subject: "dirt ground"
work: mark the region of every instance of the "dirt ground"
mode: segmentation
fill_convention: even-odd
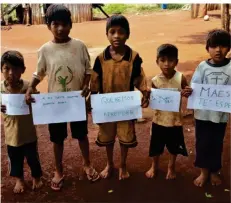
[[[194,127],[193,118],[189,111],[184,110],[185,115],[184,122],[185,139],[187,148],[189,153],[189,157],[185,157],[179,156],[177,160],[177,180],[173,181],[165,181],[168,159],[168,155],[166,151],[161,158],[160,165],[160,173],[156,180],[149,180],[145,178],[144,173],[150,166],[150,160],[148,156],[148,152],[150,137],[151,115],[150,110],[144,110],[145,122],[136,124],[137,138],[139,143],[137,147],[130,150],[127,163],[131,176],[130,180],[122,181],[118,180],[118,170],[110,180],[101,180],[95,183],[90,183],[85,179],[79,181],[81,164],[82,163],[77,141],[73,140],[69,137],[65,142],[64,163],[64,169],[66,178],[62,192],[55,192],[50,189],[50,180],[53,175],[53,160],[52,145],[50,141],[47,126],[38,126],[39,148],[40,157],[44,175],[43,179],[45,186],[39,191],[33,193],[29,187],[31,187],[30,172],[28,167],[25,163],[25,180],[29,183],[25,193],[21,195],[15,195],[12,191],[14,180],[8,176],[8,161],[4,139],[4,130],[1,136],[2,140],[1,149],[1,167],[2,171],[1,186],[1,196],[2,202],[143,202],[166,203],[183,203],[187,202],[198,203],[226,203],[230,202],[230,192],[226,192],[225,189],[230,189],[230,127],[227,131],[224,143],[223,164],[222,174],[223,183],[220,187],[215,188],[208,184],[203,188],[196,188],[193,184],[193,180],[199,172],[193,165],[195,155],[194,142]],[[128,15],[131,29],[131,36],[127,44],[138,51],[144,62],[143,65],[147,77],[150,78],[159,73],[159,68],[155,65],[156,47],[163,43],[174,43],[179,49],[179,64],[177,68],[185,74],[189,81],[193,72],[200,61],[206,59],[208,55],[205,50],[205,38],[208,31],[214,28],[220,28],[220,20],[217,15],[218,12],[211,12],[211,16],[210,21],[205,22],[200,19],[190,20],[190,12],[184,11],[166,11],[143,15]],[[45,25],[41,25],[28,27],[18,25],[12,27],[11,31],[1,31],[2,37],[1,51],[3,52],[9,49],[16,49],[22,52],[25,58],[27,69],[22,78],[30,80],[36,66],[36,51],[41,45],[51,39],[52,35],[47,29]],[[73,25],[71,36],[83,40],[88,47],[93,63],[96,56],[108,43],[105,33],[105,20],[100,21],[88,22]],[[94,142],[97,135],[97,126],[92,124],[91,116],[89,114],[89,135],[92,164],[100,171],[105,167],[106,159],[105,149],[97,146]],[[115,165],[118,169],[120,151],[118,142],[115,147]],[[45,81],[39,85],[39,89],[42,93],[47,91],[47,82]],[[206,198],[205,193],[212,194],[213,198]],[[107,192],[112,189],[111,193]]]

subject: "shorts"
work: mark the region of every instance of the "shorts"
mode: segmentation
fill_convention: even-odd
[[[67,123],[55,123],[53,124],[49,124],[48,126],[50,134],[50,141],[55,143],[58,144],[63,144],[64,140],[66,139],[68,135],[67,128]],[[84,140],[88,133],[88,129],[87,120],[85,121],[70,122],[70,127],[72,135],[72,138],[78,139],[80,141]]]
[[[196,148],[196,157],[194,165],[197,167],[201,168],[205,168],[210,170],[210,172],[217,172],[221,169],[222,165],[222,160],[223,142],[225,134],[227,123],[214,123],[210,121],[196,120],[195,121]]]
[[[150,157],[157,156],[161,155],[164,151],[165,146],[171,154],[175,155],[180,154],[184,156],[188,156],[187,150],[185,145],[183,131],[183,127],[181,126],[167,127],[159,125],[152,123],[152,131],[150,145],[149,151],[149,155]]]
[[[119,122],[103,123],[99,125],[99,131],[96,143],[99,146],[105,146],[116,143],[115,142],[116,135],[118,137],[120,144],[121,144],[128,147],[129,148],[135,147],[137,146],[137,142],[135,132],[135,121],[121,121]]]

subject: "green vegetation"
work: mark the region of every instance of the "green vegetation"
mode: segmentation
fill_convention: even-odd
[[[102,7],[105,12],[109,14],[113,14],[120,13],[118,14],[133,13],[139,13],[150,12],[154,11],[161,10],[161,4],[106,4],[104,5],[106,6]],[[184,4],[167,4],[167,9],[176,10],[176,9],[180,9],[182,8]],[[97,15],[101,14],[101,12],[98,8],[93,10],[94,14]]]

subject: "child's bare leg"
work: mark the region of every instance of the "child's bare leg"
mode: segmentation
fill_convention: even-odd
[[[204,185],[208,179],[209,175],[209,173],[208,169],[204,168],[201,168],[201,172],[200,176],[199,176],[194,180],[194,184],[199,187],[205,186]]]
[[[147,178],[151,178],[156,177],[158,168],[159,160],[159,156],[154,156],[152,159],[152,164],[151,168],[147,171],[145,175],[146,175]]]
[[[15,193],[23,193],[24,191],[24,182],[23,178],[20,178],[16,177],[15,180],[16,178],[16,183],[14,188],[13,191]]]
[[[63,169],[62,162],[63,154],[64,144],[59,144],[53,143],[54,156],[55,160],[55,174],[52,180],[54,183],[58,183],[63,176]]]
[[[108,145],[106,146],[107,158],[107,164],[105,168],[101,173],[100,175],[101,177],[107,179],[105,178],[109,178],[112,174],[114,166],[113,159],[113,154],[114,144],[110,144],[112,145]]]
[[[90,161],[89,150],[89,141],[87,135],[83,140],[79,140],[79,144],[83,159],[83,163],[84,169],[86,172],[86,173],[90,174],[92,170],[91,169]]]
[[[120,146],[121,148],[121,163],[119,171],[119,180],[121,180],[126,179],[130,177],[130,175],[127,170],[126,163],[127,156],[128,152],[128,147],[125,146],[121,144]]]
[[[167,180],[171,180],[176,178],[175,165],[177,155],[170,154],[169,157],[168,171],[166,177]]]
[[[211,183],[213,186],[217,186],[221,184],[222,182],[221,178],[220,178],[218,173],[211,173],[210,177],[211,179]]]
[[[41,188],[43,186],[43,182],[42,182],[41,178],[33,178],[32,181],[32,188],[33,190]]]

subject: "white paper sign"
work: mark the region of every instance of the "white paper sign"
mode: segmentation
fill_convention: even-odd
[[[93,123],[101,123],[118,121],[131,120],[135,119],[142,118],[142,114],[141,101],[140,92],[138,91],[133,91],[129,92],[111,93],[105,94],[101,94],[91,95],[91,104],[93,109],[92,111]]]
[[[166,89],[156,89],[152,88],[151,91],[150,102],[150,106],[152,109],[156,109],[164,111],[177,112],[179,112],[180,103],[181,99],[181,96],[179,91],[175,91]]]
[[[34,97],[36,102],[32,104],[33,118],[34,124],[39,125],[37,124],[42,124],[57,123],[66,122],[79,121],[86,120],[85,98],[81,96],[81,91],[74,91],[70,92],[49,93],[45,94],[33,94],[33,98]]]
[[[26,115],[30,114],[29,107],[26,103],[25,100],[25,95],[23,94],[1,94],[2,100],[2,104],[6,106],[6,114],[9,115]]]
[[[188,102],[187,108],[192,109],[200,109],[216,111],[225,112],[231,113],[231,86],[225,85],[218,85],[198,84],[192,83],[191,88],[192,86],[193,91],[192,95],[189,97]]]

